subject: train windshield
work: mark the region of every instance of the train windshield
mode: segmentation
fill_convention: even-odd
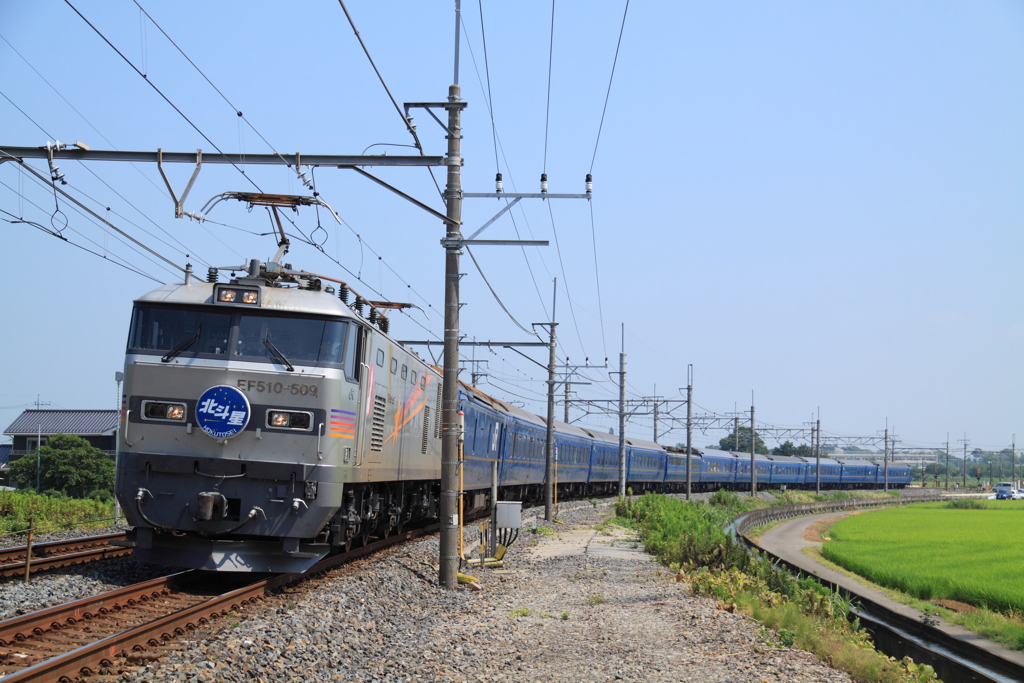
[[[283,315],[269,315],[264,312],[241,310],[228,312],[203,308],[139,305],[135,307],[127,351],[134,353],[169,354],[176,351],[175,356],[231,359],[282,365],[284,360],[289,364],[344,367],[350,379],[358,379],[359,339],[359,326],[344,320]]]

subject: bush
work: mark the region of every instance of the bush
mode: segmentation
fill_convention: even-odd
[[[11,480],[17,482],[24,489],[35,488],[38,479],[43,490],[57,492],[75,498],[84,498],[97,489],[113,490],[115,470],[114,462],[102,451],[89,444],[86,440],[78,436],[59,434],[50,438],[47,444],[40,449],[38,468],[36,457],[26,456],[12,463],[9,468]]]
[[[987,509],[987,505],[982,500],[974,499],[955,499],[948,502],[945,506],[946,508],[955,509],[968,509],[972,510],[983,509]]]

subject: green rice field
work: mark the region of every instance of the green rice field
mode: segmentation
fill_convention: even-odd
[[[1024,611],[1024,501],[994,501],[982,501],[985,509],[950,509],[943,503],[921,504],[903,508],[888,509],[847,517],[834,525],[821,551],[825,558],[877,584],[898,590],[923,600],[952,599],[999,611]]]

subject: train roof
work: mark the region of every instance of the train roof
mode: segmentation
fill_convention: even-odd
[[[841,458],[838,457],[833,459],[845,466],[857,466],[870,465],[874,466],[878,464],[872,461],[867,461],[863,459],[859,459]]]
[[[751,457],[749,452],[731,452],[730,450],[729,454],[739,459],[747,458]],[[766,454],[755,453],[755,461],[766,461],[770,462],[771,458]]]
[[[778,455],[770,454],[768,457],[771,461],[783,463],[796,464],[803,464],[804,462],[802,459],[796,456],[792,456]]]
[[[842,463],[834,459],[822,457],[820,460],[821,465],[841,465]],[[810,464],[815,462],[817,460],[815,458],[805,457],[803,459]]]
[[[264,285],[260,289],[260,301],[257,310],[287,312],[360,319],[343,301],[326,291],[317,291],[292,287],[278,287]],[[199,281],[193,281],[188,284],[180,283],[167,284],[136,299],[135,303],[154,303],[196,305],[214,305],[213,297],[216,284],[223,286],[231,286],[227,283],[210,283]],[[216,304],[226,309],[250,308],[233,304]],[[250,286],[246,281],[242,286]]]
[[[627,436],[625,440],[627,445],[648,450],[654,450],[664,452],[666,448],[662,445],[652,441],[648,441]]]
[[[727,451],[723,451],[718,449],[709,449],[703,449],[703,456],[706,457],[729,458],[733,458],[737,457],[732,453]]]

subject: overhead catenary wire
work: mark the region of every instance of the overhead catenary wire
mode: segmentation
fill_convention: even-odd
[[[490,283],[469,247],[465,247],[467,252],[495,300],[513,323],[528,335],[538,337],[536,332],[525,327],[515,318],[502,301]]]
[[[246,174],[244,170],[232,161],[194,122],[179,108],[129,59],[94,25],[68,0],[64,0],[67,5],[105,42],[166,102],[205,140],[240,173],[262,194],[263,190]]]
[[[484,85],[476,58],[469,37],[469,33],[463,20],[463,30],[467,36],[467,42],[477,79],[481,86],[488,94],[485,104],[492,122],[492,128],[496,149],[500,149],[501,158],[504,162],[510,186],[517,192],[515,184],[497,129],[493,110],[490,101],[490,84]],[[520,249],[540,304],[546,316],[548,316],[545,299],[541,292],[525,246],[520,245]],[[509,211],[509,217],[512,223],[517,239],[522,240],[518,224],[513,214]],[[533,235],[527,219],[527,229],[532,239]],[[500,164],[496,163],[496,168],[500,171]],[[544,264],[543,257],[540,257],[543,265]],[[521,212],[523,207],[519,207]]]
[[[228,97],[203,71],[145,9],[138,0],[132,0],[136,5],[174,47],[231,108],[238,118],[246,123],[257,135],[289,168],[293,167],[292,161],[283,156]],[[392,266],[345,221],[339,221],[359,240],[361,248],[365,245],[384,267],[396,277],[429,308],[433,309],[433,305],[407,282]],[[341,3],[353,29],[369,60],[392,102],[398,108],[397,103],[388,88],[354,25],[353,21],[343,3]],[[312,178],[307,179],[297,166],[296,173],[305,186],[311,190],[315,197],[319,195],[315,185],[315,171],[311,171]],[[406,121],[407,127],[411,127],[415,143],[411,146],[419,150],[422,156],[424,151],[411,123]],[[304,235],[304,241],[326,255],[321,243],[317,244],[313,237]],[[285,216],[296,230],[301,231],[290,217]],[[375,290],[375,294],[383,298],[388,299],[382,293]],[[358,280],[365,285],[370,286],[358,276]],[[399,110],[400,115],[405,119],[404,114]]]
[[[70,245],[80,249],[88,253],[104,259],[115,265],[146,278],[154,281],[160,284],[164,284],[162,281],[128,264],[111,258],[107,255],[99,253],[81,245],[76,243],[65,236],[46,228],[35,222],[22,219],[0,208],[0,212],[12,217],[14,220],[2,218],[0,220],[13,224],[27,224],[55,237]],[[2,184],[10,189],[6,184],[0,182]]]
[[[594,150],[590,167],[590,173],[593,173],[594,166],[602,131],[615,73],[618,58],[623,36],[629,5],[629,0],[626,0],[621,26],[610,75],[608,86],[595,142]]]
[[[338,0],[341,7],[363,51],[386,93],[405,125],[421,155],[425,154],[422,144],[419,139],[410,117],[406,115],[391,92],[374,61],[343,0]],[[428,169],[439,195],[443,197],[443,193],[433,174],[433,169]]]
[[[548,145],[548,140],[550,116],[551,86],[552,80],[553,58],[553,48],[555,24],[555,0],[552,0],[551,9],[551,21],[549,45],[549,57],[547,87],[547,98],[545,120],[544,153],[543,159],[542,172],[546,175],[547,166],[546,168]]]
[[[107,260],[122,265],[117,261],[109,258],[106,249],[104,255],[93,252],[73,242],[62,233],[68,231],[75,233],[98,248],[102,248],[100,244],[69,224],[65,225],[61,230],[45,227],[34,221],[23,220],[21,221],[39,229],[49,234],[97,255]],[[129,242],[116,235],[116,239],[128,248],[160,268],[166,269],[165,265],[155,260],[148,254]],[[72,209],[93,223],[99,225],[93,215],[85,212],[73,204]],[[132,263],[128,269],[162,283],[159,279],[140,271]],[[48,211],[29,199],[24,199],[31,205],[46,215]],[[111,252],[110,254],[124,264],[129,264],[128,260]],[[49,188],[47,182],[43,180],[33,179],[42,186]],[[1,181],[2,185],[13,192],[17,191]]]
[[[54,190],[92,215],[98,220],[139,246],[171,266],[175,271],[182,271],[181,267],[125,232],[94,212],[65,191],[57,188],[55,183],[52,183]],[[19,167],[44,182],[50,182],[47,178],[39,173],[19,159],[13,157],[5,151],[0,148],[0,155],[2,155],[19,162]]]

